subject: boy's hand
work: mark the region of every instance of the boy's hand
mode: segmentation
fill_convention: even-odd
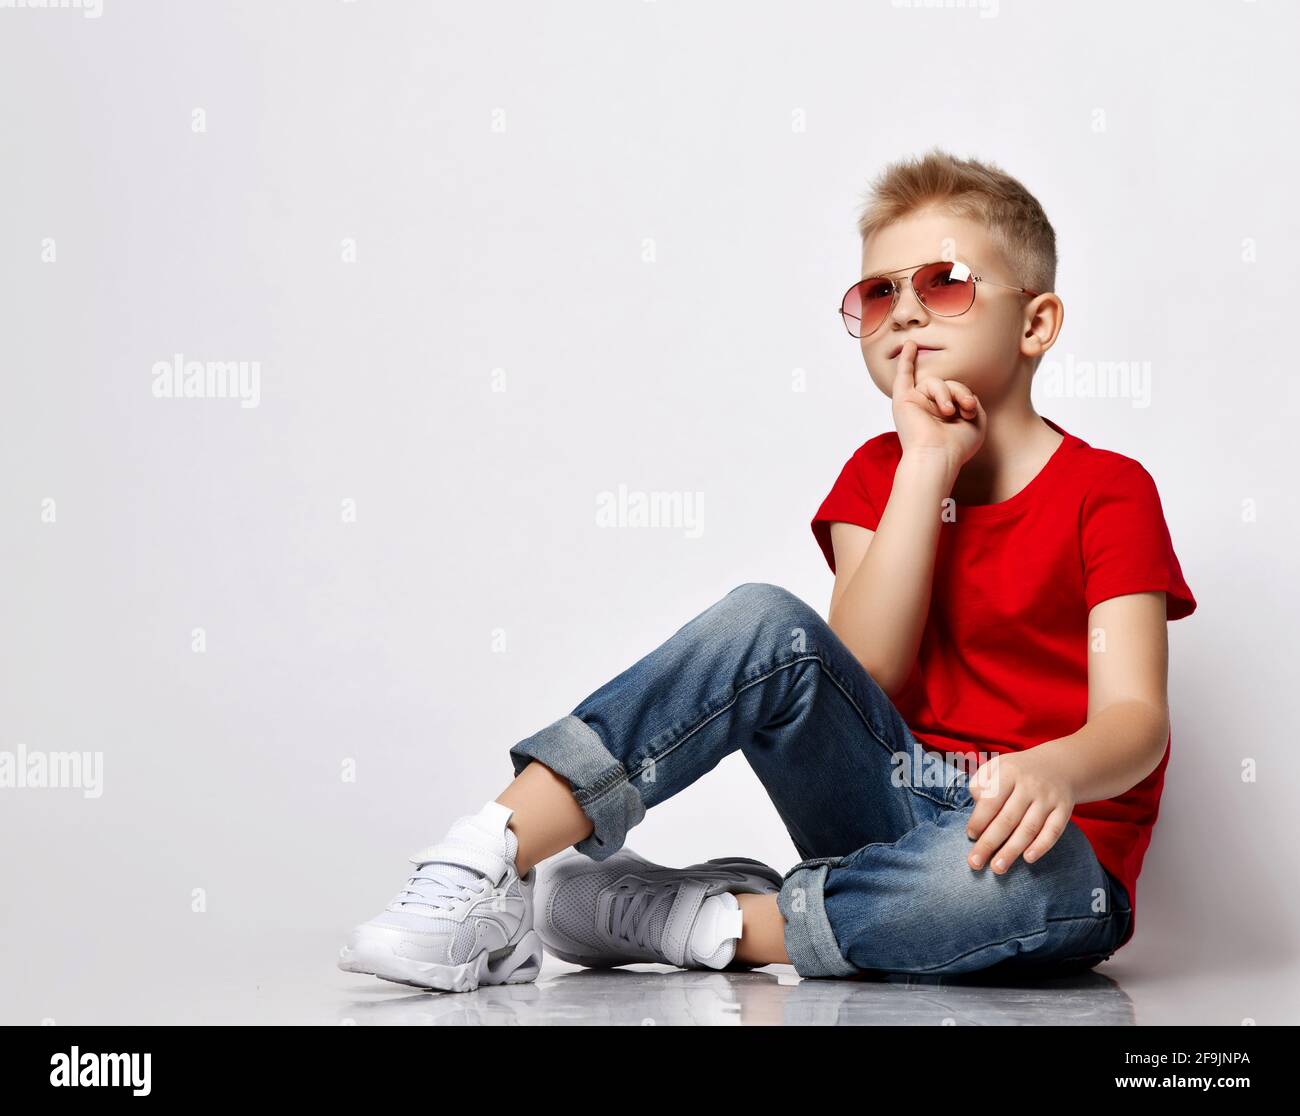
[[[1023,851],[1025,862],[1036,862],[1054,845],[1070,820],[1075,802],[1073,787],[1052,768],[1050,757],[1036,756],[1030,751],[1001,754],[981,765],[968,782],[968,789],[976,803],[967,826],[968,836],[978,840],[967,861],[973,869],[979,869],[992,860],[994,874],[1004,874]]]
[[[955,380],[924,376],[918,384],[915,375],[916,343],[910,340],[905,343],[899,356],[892,391],[893,417],[903,451],[940,451],[946,454],[953,471],[959,470],[979,448],[983,441],[987,427],[986,415],[977,397],[963,384]]]

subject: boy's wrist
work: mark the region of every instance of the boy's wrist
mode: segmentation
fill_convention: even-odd
[[[931,480],[942,485],[945,494],[950,490],[960,470],[961,463],[955,460],[949,450],[935,447],[924,447],[904,450],[898,468],[906,472]]]

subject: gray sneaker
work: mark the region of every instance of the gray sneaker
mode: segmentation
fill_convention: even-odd
[[[593,860],[572,847],[538,866],[534,902],[534,926],[548,953],[573,964],[601,968],[637,963],[660,963],[685,968],[748,970],[756,966],[734,960],[736,944],[742,932],[742,913],[733,893],[767,894],[779,891],[784,877],[769,865],[747,857],[724,857],[678,869],[653,864],[626,846],[602,861]]]

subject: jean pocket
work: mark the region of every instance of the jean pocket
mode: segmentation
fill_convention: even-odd
[[[973,804],[973,798],[968,788],[969,776],[965,771],[954,770],[944,793],[945,800],[952,808],[962,808]]]

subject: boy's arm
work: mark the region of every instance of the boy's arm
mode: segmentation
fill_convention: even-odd
[[[1109,799],[1130,790],[1157,767],[1167,747],[1169,728],[1167,693],[1168,647],[1165,592],[1142,592],[1101,600],[1089,613],[1088,698],[1087,724],[1073,734],[1047,742],[1034,749],[1050,759],[1072,786],[1076,803]]]
[[[990,862],[996,875],[1009,871],[1018,856],[1031,863],[1047,853],[1065,829],[1075,804],[1113,798],[1131,789],[1157,767],[1167,747],[1169,728],[1167,696],[1167,609],[1164,591],[1125,594],[1099,602],[1089,612],[1088,697],[1087,723],[1078,731],[1017,753],[1002,753],[981,766],[969,783],[975,803],[967,831],[976,842],[967,859],[976,870]]]
[[[895,472],[891,494],[874,533],[855,525],[835,523],[831,528],[837,575],[827,622],[886,694],[894,696],[911,674],[929,610],[937,542],[941,523],[941,501],[950,494],[958,470],[948,453],[917,450],[903,453]]]
[[[835,562],[835,575],[828,615],[834,614],[845,590],[859,567],[874,536],[874,531],[854,523],[837,521],[831,523],[829,527]]]

